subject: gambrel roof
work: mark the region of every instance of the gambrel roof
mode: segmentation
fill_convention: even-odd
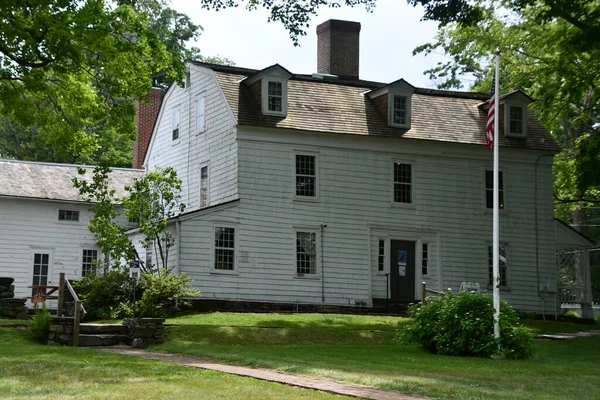
[[[257,70],[195,62],[191,63],[213,70],[239,125],[360,135],[386,136],[469,144],[486,145],[485,132],[487,111],[478,105],[489,99],[488,94],[415,88],[412,100],[411,128],[407,130],[390,127],[386,120],[367,93],[386,86],[382,83],[360,80],[332,80],[306,75],[293,74],[288,81],[288,106],[286,118],[262,115],[260,101],[242,81],[247,77],[257,74]],[[530,111],[527,116],[527,138],[510,138],[500,134],[500,146],[517,147],[560,152],[560,147]]]
[[[9,197],[79,202],[85,201],[73,186],[72,178],[79,177],[77,168],[86,168],[86,177],[91,178],[94,167],[73,165],[17,161],[13,160],[0,160],[0,197]],[[142,177],[145,172],[142,170],[113,168],[109,178],[109,187],[115,189],[117,198],[126,194],[125,187],[131,185],[134,179]]]

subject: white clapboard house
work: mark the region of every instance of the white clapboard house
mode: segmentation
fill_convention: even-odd
[[[172,165],[184,181],[183,200],[188,206],[187,212],[172,222],[177,241],[172,263],[191,277],[205,299],[283,303],[370,306],[385,299],[412,301],[421,297],[421,281],[434,290],[459,289],[463,282],[478,283],[481,291],[491,290],[492,200],[492,152],[486,147],[485,130],[489,95],[418,88],[401,79],[389,84],[360,80],[358,73],[360,23],[331,20],[318,26],[318,74],[298,75],[277,64],[260,71],[191,61],[185,87],[172,85],[165,95],[144,161],[146,169]],[[555,301],[557,236],[568,227],[553,221],[552,158],[560,148],[527,107],[533,99],[518,91],[500,98],[500,180],[501,296],[519,309],[540,312]]]
[[[71,165],[0,160],[0,254],[0,276],[15,278],[15,297],[30,297],[32,293],[31,285],[58,285],[60,272],[64,272],[67,279],[77,280],[94,268],[94,262],[102,256],[88,227],[91,216],[89,203],[85,202],[73,186],[72,178],[78,176],[77,170],[79,166]],[[134,178],[143,177],[144,170],[122,169],[114,169],[109,178],[109,186],[115,189],[118,196],[124,195],[124,187],[131,184]],[[87,167],[87,175],[91,177],[92,168]]]

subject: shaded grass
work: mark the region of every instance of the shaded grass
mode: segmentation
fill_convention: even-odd
[[[300,314],[295,315],[239,314],[217,313],[183,317],[166,321],[177,325],[168,328],[169,342],[154,348],[163,350],[311,375],[316,375],[403,392],[427,395],[443,399],[578,399],[597,399],[600,392],[600,337],[580,338],[567,341],[536,342],[536,357],[525,361],[464,358],[430,355],[415,346],[394,343],[396,325],[407,323],[406,319],[390,317]],[[569,323],[552,323],[548,321],[525,321],[535,333],[571,332],[593,329],[599,327]]]
[[[43,346],[31,341],[30,331],[4,328],[0,332],[0,398],[13,399],[141,399],[230,399],[234,398],[255,399],[323,399],[348,398],[309,390],[297,388],[225,374],[113,354],[93,349]]]
[[[0,318],[0,325],[28,325],[30,324],[30,320],[22,320],[10,319],[6,319]]]

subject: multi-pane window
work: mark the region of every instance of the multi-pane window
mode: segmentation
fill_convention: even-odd
[[[86,276],[87,274],[94,271],[95,269],[98,257],[98,251],[94,249],[84,249],[82,256],[82,276]]]
[[[316,233],[312,232],[296,232],[296,247],[297,269],[297,275],[312,274],[316,274],[317,251],[316,244]]]
[[[205,128],[205,99],[204,97],[200,97],[196,99],[196,133],[200,133],[204,132]]]
[[[394,202],[401,203],[412,203],[412,168],[410,164],[398,163],[394,163]]]
[[[379,240],[378,251],[378,271],[382,273],[385,269],[385,241],[383,240]]]
[[[499,245],[499,268],[500,286],[507,286],[507,265],[506,250],[505,246]],[[488,246],[488,254],[489,276],[489,286],[493,286],[493,246]]]
[[[524,116],[523,107],[517,106],[509,106],[509,134],[522,135],[523,133],[523,124]]]
[[[296,196],[312,197],[316,197],[316,157],[309,155],[302,155],[298,154],[295,158],[296,180]]]
[[[206,207],[208,204],[208,181],[209,177],[208,172],[208,166],[203,166],[200,170],[200,207]]]
[[[47,285],[48,281],[49,265],[49,254],[39,253],[35,253],[34,256],[33,268],[32,281],[32,285]],[[35,295],[36,290],[34,287],[32,290],[32,296]]]
[[[485,170],[486,188],[486,208],[493,208],[493,170]],[[499,209],[504,209],[504,200],[503,177],[503,172],[498,170],[499,184],[499,188],[498,192],[499,198]]]
[[[176,140],[179,139],[180,135],[180,130],[179,132],[180,126],[180,111],[178,110],[173,110],[172,115],[172,140]]]
[[[421,259],[422,269],[422,275],[427,275],[428,273],[428,262],[429,258],[428,245],[427,243],[423,243],[422,246],[422,255]]]
[[[58,219],[60,221],[79,221],[79,211],[73,210],[59,210]]]
[[[268,81],[267,93],[268,101],[268,111],[273,112],[283,112],[283,83],[275,81]]]
[[[214,270],[234,270],[235,248],[235,228],[227,227],[215,227],[215,253]]]
[[[407,105],[408,101],[406,96],[394,95],[393,97],[392,114],[393,112],[392,119],[393,124],[400,125],[407,125],[408,113],[408,109]]]
[[[145,265],[148,270],[151,270],[153,265],[153,259],[154,243],[153,241],[149,241],[146,246],[146,250],[145,248],[146,254],[145,261]]]

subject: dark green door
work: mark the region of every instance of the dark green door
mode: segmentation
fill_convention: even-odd
[[[390,291],[392,300],[398,300],[415,301],[415,242],[411,241],[407,241],[391,240],[390,275]]]

